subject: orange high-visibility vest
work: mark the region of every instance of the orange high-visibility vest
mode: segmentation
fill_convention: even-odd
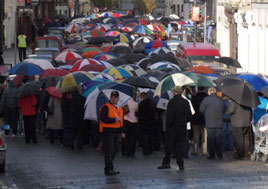
[[[100,112],[104,106],[107,106],[108,108],[108,117],[111,118],[116,118],[116,116],[119,116],[121,120],[121,122],[119,121],[114,122],[116,123],[105,123],[100,120],[99,131],[100,132],[102,133],[103,132],[103,128],[119,128],[123,127],[123,110],[120,106],[118,109],[116,107],[109,103],[107,103],[103,105],[100,109]]]

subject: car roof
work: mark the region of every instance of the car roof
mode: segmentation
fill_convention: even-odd
[[[35,51],[58,51],[59,53],[59,49],[57,48],[36,48]]]
[[[181,42],[178,47],[182,50],[184,51],[184,55],[187,56],[220,56],[220,52],[219,51],[216,47],[209,43],[194,43],[196,44],[189,42],[191,43],[187,42],[189,43]]]

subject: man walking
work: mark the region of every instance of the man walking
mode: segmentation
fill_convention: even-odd
[[[22,32],[18,35],[17,39],[18,41],[19,57],[20,62],[22,62],[25,58],[26,60],[26,56],[27,40],[26,35],[24,35],[24,32]]]
[[[175,86],[172,90],[174,96],[169,102],[167,107],[166,122],[166,135],[165,152],[165,156],[162,162],[162,165],[157,168],[160,169],[169,169],[170,167],[170,162],[171,154],[175,146],[176,156],[176,160],[178,167],[179,165],[179,170],[184,170],[184,164],[183,157],[185,153],[185,138],[187,130],[187,122],[191,121],[192,115],[188,101],[182,97],[183,89],[179,86]]]
[[[216,93],[216,89],[212,87],[213,88],[209,88],[208,92],[209,96],[208,96],[201,102],[200,107],[200,112],[204,114],[205,116],[205,122],[207,131],[208,139],[208,148],[209,154],[207,158],[210,159],[215,159],[215,153],[219,160],[222,159],[222,126],[224,110],[225,110],[224,106],[224,102]]]
[[[103,147],[105,163],[105,174],[108,175],[112,175],[119,174],[120,172],[114,170],[113,161],[115,156],[118,140],[118,135],[121,133],[122,138],[125,138],[125,135],[122,130],[123,128],[123,112],[122,108],[117,105],[117,104],[119,100],[119,95],[118,91],[113,91],[110,97],[110,101],[102,106],[100,109],[100,120],[99,131],[104,134],[103,135]]]

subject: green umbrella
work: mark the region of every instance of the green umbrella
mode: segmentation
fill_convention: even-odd
[[[182,73],[189,77],[193,80],[194,80],[194,83],[193,84],[189,84],[189,86],[193,86],[206,87],[214,87],[215,85],[212,80],[211,80],[207,77],[203,75],[194,73],[186,72]]]

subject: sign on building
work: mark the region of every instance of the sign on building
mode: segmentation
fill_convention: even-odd
[[[195,21],[199,21],[200,17],[200,7],[197,7],[193,6],[192,9],[192,20]]]

